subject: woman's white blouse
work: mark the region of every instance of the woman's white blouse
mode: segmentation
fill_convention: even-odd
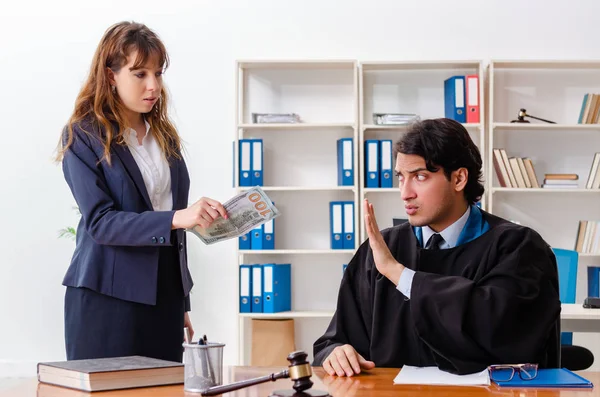
[[[140,170],[149,196],[152,204],[155,211],[169,211],[173,209],[172,193],[171,188],[171,178],[169,165],[158,143],[153,135],[148,122],[144,120],[146,128],[146,134],[142,140],[142,144],[140,146],[137,136],[137,132],[131,128],[125,135],[125,139],[132,155]]]

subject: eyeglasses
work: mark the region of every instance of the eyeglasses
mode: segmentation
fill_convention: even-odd
[[[538,371],[538,364],[525,363],[523,364],[510,364],[490,365],[488,368],[491,380],[497,382],[507,382],[513,379],[516,371],[522,380],[531,380],[537,377]]]

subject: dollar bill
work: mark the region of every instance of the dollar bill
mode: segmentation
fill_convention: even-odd
[[[220,217],[215,220],[208,228],[202,228],[198,225],[187,231],[195,235],[203,242],[208,245],[243,235],[247,233],[252,229],[280,215],[279,210],[275,207],[270,199],[260,187],[256,186],[249,189],[235,196],[225,203],[223,205],[228,215],[227,219]]]

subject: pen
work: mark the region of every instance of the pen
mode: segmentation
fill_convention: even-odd
[[[214,373],[214,369],[212,368],[212,364],[210,360],[210,356],[208,350],[208,348],[204,349],[201,350],[204,350],[202,358],[206,361],[205,362],[206,366],[205,367],[208,373],[208,377],[210,378],[213,385],[216,385],[216,374]],[[207,336],[203,334],[203,337],[199,338],[198,344],[208,346]]]

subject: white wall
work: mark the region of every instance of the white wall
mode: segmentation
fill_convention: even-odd
[[[75,224],[77,218],[71,208],[74,203],[59,167],[51,162],[53,150],[87,70],[95,47],[105,29],[114,22],[131,19],[146,23],[164,39],[173,63],[165,78],[172,94],[175,121],[186,144],[192,182],[191,199],[205,195],[224,201],[231,196],[231,144],[234,122],[234,60],[239,59],[266,59],[329,58],[371,60],[530,58],[535,59],[598,59],[598,19],[600,3],[593,0],[565,2],[500,0],[490,1],[400,1],[314,0],[296,1],[146,1],[142,2],[57,0],[53,2],[25,1],[3,4],[0,19],[0,101],[2,145],[0,160],[0,253],[0,375],[34,375],[37,361],[64,359],[62,279],[75,243],[57,239],[57,229]],[[208,247],[190,238],[189,259],[196,284],[192,295],[193,319],[196,330],[227,343],[225,364],[236,362],[237,292],[234,287],[237,272],[233,241]]]

